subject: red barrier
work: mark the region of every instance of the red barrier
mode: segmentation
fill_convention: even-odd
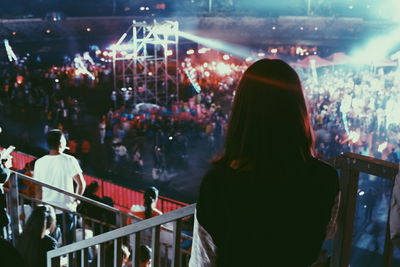
[[[93,177],[85,174],[84,177],[87,184],[89,184],[94,181],[97,181],[100,187],[100,191],[96,194],[100,197],[107,196],[112,198],[114,202],[114,206],[122,211],[129,212],[132,205],[143,205],[143,192],[130,189]],[[189,204],[181,202],[161,196],[160,196],[158,201],[157,208],[164,213],[183,207]],[[12,151],[13,161],[13,168],[17,170],[22,170],[25,166],[25,164],[35,159],[35,157],[26,154],[21,152]]]

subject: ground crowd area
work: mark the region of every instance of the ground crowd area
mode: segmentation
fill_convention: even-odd
[[[197,190],[202,176],[209,166],[209,160],[216,156],[222,145],[237,82],[250,62],[220,56],[219,60],[191,57],[185,58],[181,70],[181,100],[170,102],[168,106],[146,105],[137,106],[131,95],[121,91],[113,91],[111,66],[99,60],[80,59],[91,76],[82,71],[82,66],[67,57],[63,65],[44,67],[35,59],[25,58],[16,62],[3,61],[0,65],[0,104],[3,135],[5,142],[16,142],[18,149],[38,156],[45,153],[44,136],[49,129],[58,128],[66,134],[70,148],[69,152],[79,159],[85,171],[129,187],[139,188],[156,183],[165,194],[186,202],[195,202]],[[343,152],[353,152],[398,163],[400,157],[398,109],[400,98],[398,87],[397,69],[393,67],[373,69],[361,66],[340,65],[318,68],[315,76],[310,68],[295,67],[302,79],[309,106],[316,139],[316,150],[318,158],[329,159]],[[196,92],[185,72],[189,65],[201,91]]]

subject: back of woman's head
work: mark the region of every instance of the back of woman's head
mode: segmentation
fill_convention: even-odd
[[[45,205],[43,206],[39,206],[35,208],[29,218],[19,239],[17,243],[17,248],[20,253],[28,266],[34,266],[38,259],[38,252],[40,248],[40,241],[48,229],[51,233],[55,226],[56,218],[54,210],[51,206]]]
[[[227,133],[225,151],[222,160],[229,163],[238,162],[238,168],[249,166],[265,166],[266,160],[276,162],[295,160],[305,160],[312,156],[313,138],[309,118],[300,80],[296,72],[287,64],[280,60],[272,60],[264,59],[256,62],[247,69],[243,75],[236,92]]]
[[[152,212],[153,208],[152,205],[157,201],[159,192],[158,189],[152,186],[146,189],[144,195],[145,216],[145,218],[149,218],[152,217]]]

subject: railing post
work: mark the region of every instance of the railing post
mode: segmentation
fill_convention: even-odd
[[[115,267],[123,266],[122,265],[122,256],[121,247],[122,243],[120,238],[118,238],[114,240],[114,256],[113,263]]]
[[[140,265],[140,257],[141,259],[140,253],[141,255],[140,246],[140,238],[141,234],[142,233],[138,232],[132,235],[131,236],[131,240],[132,256],[131,260],[133,264],[135,267]]]
[[[389,220],[390,214],[390,210],[389,208],[388,218],[386,226],[385,239],[383,257],[383,266],[388,267],[392,267],[393,251],[393,247],[390,236],[390,229]]]
[[[350,166],[346,166],[340,171],[339,182],[341,195],[340,200],[338,224],[338,229],[333,242],[333,252],[331,266],[334,267],[348,267],[350,261],[352,242],[352,235],[354,224],[355,208],[357,193],[359,176],[359,172],[350,169]]]
[[[154,226],[152,230],[152,256],[151,260],[152,264],[153,267],[159,267],[160,246],[160,226]]]
[[[181,220],[177,220],[174,222],[173,233],[173,252],[172,267],[178,267],[181,265],[180,258],[180,245],[181,231],[181,227],[182,223]]]
[[[15,247],[16,246],[16,242],[19,235],[19,224],[18,205],[19,207],[18,198],[18,181],[17,174],[13,172],[10,176],[9,183],[10,184],[9,201],[10,201],[8,206],[9,208],[9,212],[11,220],[11,228],[12,234],[11,232],[12,242]]]

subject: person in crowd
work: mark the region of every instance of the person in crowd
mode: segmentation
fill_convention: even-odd
[[[1,266],[7,267],[24,266],[24,264],[21,256],[14,246],[11,243],[4,239],[5,237],[5,233],[4,229],[9,225],[9,219],[6,208],[6,201],[3,189],[3,184],[7,182],[10,174],[9,168],[13,167],[12,166],[12,157],[6,150],[0,151],[0,252]]]
[[[3,186],[8,180],[10,175],[10,170],[9,170],[12,166],[12,157],[10,153],[7,149],[5,149],[0,152],[0,237],[4,237],[5,235],[5,227],[7,227],[10,221],[7,211],[7,207],[6,198],[4,191]]]
[[[140,248],[140,263],[139,267],[150,267],[151,265],[151,257],[152,251],[150,247],[146,245],[141,245]]]
[[[256,62],[245,71],[237,88],[227,132],[224,153],[216,158],[212,167],[204,177],[201,186],[197,206],[190,266],[247,266],[251,255],[252,266],[268,266],[279,261],[284,266],[307,267],[317,259],[331,216],[331,210],[339,192],[337,172],[334,168],[316,159],[313,150],[313,136],[306,104],[300,80],[296,72],[284,61],[263,59]],[[287,258],[287,245],[293,242],[300,245],[290,252],[291,256]],[[237,219],[238,211],[245,212],[247,218]]]
[[[71,193],[75,193],[81,195],[83,194],[86,186],[86,183],[83,177],[81,169],[77,160],[73,156],[63,153],[66,148],[66,140],[62,132],[56,129],[48,132],[47,137],[47,143],[50,150],[49,154],[38,159],[35,164],[34,173],[34,178],[41,182],[48,184]],[[42,200],[56,207],[60,207],[69,211],[75,212],[79,201],[74,198],[47,188],[39,186],[36,190],[36,195],[37,199]],[[59,228],[64,230],[66,240],[62,240],[68,244],[73,242],[73,230],[76,225],[76,218],[73,214],[66,212],[64,213],[60,210],[56,210],[57,216],[57,221]],[[77,184],[76,188],[74,192],[74,182]],[[65,224],[66,229],[62,229]]]
[[[156,208],[158,199],[159,191],[158,189],[152,186],[146,189],[144,195],[144,205],[133,205],[131,209],[131,212],[136,216],[143,219],[147,219],[152,217],[157,216],[162,214],[163,213]]]
[[[99,220],[103,220],[102,215],[103,209],[97,206],[84,202],[83,202],[79,205],[78,210],[79,212],[86,215],[91,218]],[[89,198],[93,200],[101,203],[102,199],[98,196],[95,194],[97,193],[99,189],[99,185],[97,181],[93,181],[87,186],[83,195],[85,197]],[[99,225],[95,223],[95,229],[93,229],[96,235],[100,233]],[[90,221],[89,224],[90,226]]]
[[[17,249],[23,258],[25,267],[45,267],[47,258],[46,253],[50,250],[56,249],[58,245],[57,241],[50,235],[56,229],[56,217],[54,209],[48,205],[36,207],[29,218],[22,233],[17,242]]]

